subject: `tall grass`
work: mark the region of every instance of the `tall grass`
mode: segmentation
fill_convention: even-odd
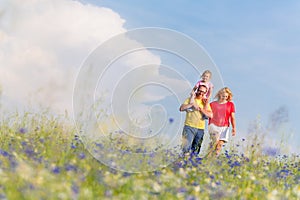
[[[299,155],[279,155],[275,157],[262,154],[257,138],[252,140],[246,138],[239,142],[240,146],[245,146],[244,151],[237,151],[234,145],[228,150],[224,150],[218,158],[210,158],[192,157],[180,158],[166,167],[152,172],[134,173],[133,174],[114,170],[102,164],[91,156],[77,137],[75,128],[65,116],[53,116],[46,113],[35,114],[27,112],[23,114],[15,114],[2,119],[0,127],[0,199],[191,199],[300,199],[300,163]]]

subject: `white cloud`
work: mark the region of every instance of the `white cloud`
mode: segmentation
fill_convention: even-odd
[[[27,105],[45,107],[60,113],[66,110],[72,111],[72,99],[74,83],[79,69],[90,53],[103,42],[115,35],[127,31],[123,26],[125,22],[119,15],[110,9],[98,7],[69,0],[29,0],[24,3],[19,0],[6,0],[0,4],[0,82],[3,92],[2,104],[8,108],[27,107]],[[116,93],[122,97],[122,102],[116,105],[116,109],[121,118],[135,111],[143,117],[148,116],[151,103],[156,102],[170,96],[172,92],[178,93],[184,91],[189,87],[189,83],[177,75],[175,69],[161,69],[161,58],[150,51],[143,49],[142,44],[136,44],[142,48],[125,56],[116,61],[107,71],[102,81],[107,89],[111,93],[112,86],[117,88]],[[122,105],[129,100],[131,94],[138,109],[129,110]],[[147,82],[162,83],[155,86],[143,88],[138,92],[134,91]],[[134,44],[138,42],[128,38],[123,45]],[[160,70],[164,71],[168,76],[160,74]],[[160,122],[161,117],[157,117],[156,120]]]
[[[92,50],[99,44],[113,35],[126,31],[123,26],[125,21],[116,13],[109,9],[88,5],[84,5],[78,2],[69,0],[27,0],[25,4],[22,0],[6,0],[0,2],[0,83],[2,87],[4,99],[11,102],[13,101],[25,104],[29,102],[38,105],[47,106],[60,110],[67,109],[71,109],[73,84],[78,69],[83,61]]]

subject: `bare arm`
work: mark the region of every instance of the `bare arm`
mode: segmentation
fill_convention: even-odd
[[[192,91],[190,94],[190,98],[189,102],[190,104],[194,104],[195,100],[194,101],[196,94],[195,96],[195,91]]]
[[[193,107],[193,103],[188,103],[190,104],[182,104],[179,109],[181,112],[184,111],[189,108]]]
[[[205,108],[199,108],[199,111],[205,115],[209,118],[212,118],[213,116],[213,115],[212,111],[208,110]]]
[[[235,113],[231,113],[231,118],[232,132],[232,136],[235,136],[236,134],[236,124],[235,117]]]
[[[209,94],[208,98],[207,98],[209,102],[211,99],[213,91],[213,87],[210,87],[209,90],[210,91]]]

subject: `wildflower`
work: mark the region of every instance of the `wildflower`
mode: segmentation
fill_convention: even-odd
[[[74,140],[79,140],[79,136],[75,134],[74,136]]]
[[[187,197],[186,200],[196,200],[196,198],[195,197],[190,195],[190,196]]]
[[[159,171],[154,171],[154,175],[156,176],[160,176],[162,173]]]
[[[95,143],[96,146],[100,148],[104,148],[103,144],[99,143]]]
[[[230,159],[231,158],[231,154],[230,156],[228,150],[225,150],[225,154],[226,158]]]
[[[262,190],[268,192],[268,189],[264,186],[263,185]]]
[[[35,154],[34,150],[30,148],[26,148],[25,151],[26,155],[29,157],[33,157]]]
[[[240,162],[236,161],[234,162],[230,165],[231,168],[236,167],[237,167],[241,166]]]
[[[75,184],[73,183],[71,187],[72,191],[76,194],[80,193],[79,192],[79,187]]]
[[[290,176],[290,171],[286,169],[282,169],[282,170],[276,173],[276,176],[279,178],[284,178],[285,179],[289,174]]]
[[[138,148],[137,150],[136,148],[136,153],[143,153],[144,152],[142,148]]]
[[[196,157],[195,159],[198,164],[202,164],[202,162],[201,162],[203,159],[199,157]]]
[[[8,157],[9,155],[10,154],[6,151],[0,149],[0,154],[5,157]]]
[[[179,187],[177,191],[179,192],[177,193],[183,193],[187,192],[187,189],[182,187],[180,189]]]
[[[25,128],[20,128],[19,130],[19,134],[20,133],[24,134],[28,132],[29,131]]]
[[[107,197],[111,197],[113,193],[112,190],[106,190],[105,193],[106,198]]]
[[[127,177],[131,176],[131,173],[125,172],[123,173],[123,177]]]
[[[84,159],[86,157],[84,153],[82,152],[78,154],[78,158],[80,159]]]
[[[56,168],[55,166],[52,170],[52,173],[57,174],[59,174],[61,170],[60,169],[60,168],[56,166]]]
[[[65,170],[68,171],[77,171],[77,167],[74,165],[70,164],[66,164],[65,166]]]

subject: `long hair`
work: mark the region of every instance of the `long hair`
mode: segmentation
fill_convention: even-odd
[[[233,96],[232,91],[227,87],[223,87],[225,88],[220,89],[217,94],[216,93],[215,99],[219,100],[222,93],[227,93],[228,95],[228,99],[226,100],[231,101],[232,101]]]

